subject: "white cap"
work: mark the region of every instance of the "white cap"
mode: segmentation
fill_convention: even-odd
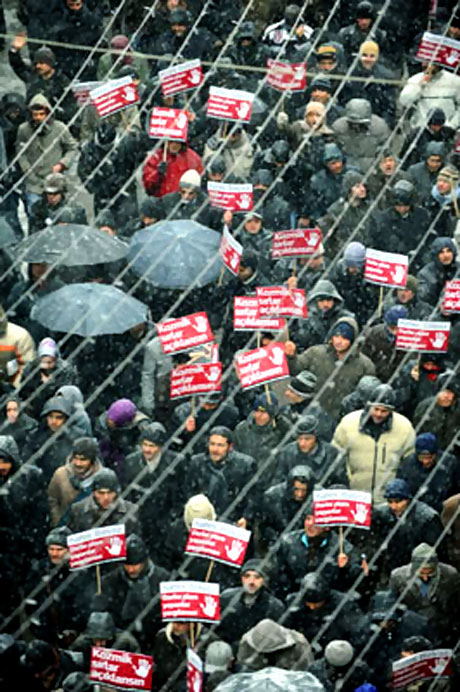
[[[201,177],[198,172],[194,169],[189,169],[181,176],[180,181],[180,187],[184,187],[186,186],[191,187],[195,187],[199,188],[201,185]]]

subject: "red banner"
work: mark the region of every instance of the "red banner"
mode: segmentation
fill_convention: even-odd
[[[259,305],[259,313],[261,317],[276,315],[282,317],[295,317],[304,319],[308,317],[308,311],[304,289],[289,289],[283,286],[270,286],[268,287],[257,287],[256,292]]]
[[[184,352],[206,343],[212,342],[214,338],[207,316],[205,312],[199,312],[180,318],[167,320],[156,325],[159,338],[164,354],[170,354]]]
[[[313,500],[315,524],[319,526],[353,526],[361,528],[369,529],[371,524],[372,498],[371,493],[367,492],[343,489],[328,489],[313,492]]]
[[[271,59],[267,59],[267,83],[273,88],[279,91],[305,91],[307,84],[307,67],[305,63],[287,63]]]
[[[186,111],[178,109],[174,109],[158,107],[153,107],[151,113],[148,135],[152,138],[164,138],[170,140],[187,142],[188,119]]]
[[[153,657],[146,655],[99,647],[92,647],[89,679],[96,683],[101,683],[105,686],[126,690],[152,690]]]
[[[435,322],[408,320],[403,320],[398,320],[396,339],[396,348],[400,350],[427,352],[447,352],[451,324],[448,322]]]
[[[399,288],[406,287],[408,272],[408,256],[399,254],[383,252],[371,249],[367,249],[365,258],[364,277],[368,282],[380,285]]]
[[[110,81],[90,91],[89,96],[91,102],[95,108],[100,118],[104,118],[134,105],[139,102],[139,98],[136,86],[133,84],[132,77],[128,76],[117,80]]]
[[[118,524],[105,527],[96,528],[73,534],[68,537],[69,559],[70,557],[69,565],[71,570],[84,568],[90,566],[110,562],[124,560],[126,557],[125,524]]]
[[[231,184],[212,182],[207,183],[207,190],[211,206],[233,211],[250,211],[253,207],[253,188],[252,184]]]
[[[442,308],[444,312],[449,313],[453,313],[460,312],[460,280],[452,280],[445,283]]]
[[[452,661],[453,651],[450,649],[437,649],[431,650],[423,651],[397,661],[392,663],[392,689],[401,689],[406,688],[413,683],[417,681],[436,678],[444,678],[452,675]]]
[[[274,342],[268,346],[245,352],[237,355],[235,359],[236,370],[243,389],[248,389],[277,380],[289,377],[289,369],[283,346],[284,345]]]
[[[200,60],[198,59],[182,63],[160,71],[159,76],[163,96],[169,96],[196,88],[203,82],[203,74]]]
[[[209,96],[207,104],[207,116],[219,119],[233,121],[239,121],[249,123],[251,119],[254,94],[249,92],[233,89],[229,89],[211,86],[209,92]]]
[[[160,583],[160,588],[162,619],[166,621],[180,621],[219,622],[220,618],[219,589],[219,584],[194,581],[169,581]]]
[[[203,687],[203,663],[199,656],[190,648],[187,651],[187,673],[186,677],[187,683],[187,692],[201,692]]]
[[[176,368],[171,371],[170,389],[170,396],[171,400],[201,394],[212,392],[221,392],[221,387],[222,363],[203,363],[199,364],[183,365]]]
[[[322,231],[318,228],[310,229],[296,229],[284,231],[277,231],[273,233],[272,240],[272,259],[289,258],[300,258],[314,255],[318,250],[322,240]]]
[[[232,274],[237,275],[243,250],[243,246],[231,235],[226,226],[225,225],[220,246],[220,252],[224,265]]]
[[[186,546],[185,553],[189,555],[198,555],[212,559],[229,565],[240,566],[243,564],[245,555],[250,538],[251,532],[246,530],[224,522],[213,521],[196,518],[193,521]]]
[[[431,33],[432,32],[425,32],[422,37],[416,56],[417,59],[423,62],[432,63],[448,69],[456,71],[460,64],[460,42],[451,38]]]
[[[286,321],[281,318],[261,318],[259,314],[259,302],[257,296],[238,296],[234,298],[234,331],[262,331],[267,332],[276,331],[280,331],[286,328]]]

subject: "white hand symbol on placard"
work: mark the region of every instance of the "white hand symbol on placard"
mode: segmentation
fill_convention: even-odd
[[[395,283],[400,284],[404,278],[405,274],[405,270],[403,266],[401,265],[397,265],[395,269],[392,273],[392,278]]]
[[[250,104],[247,102],[241,102],[237,109],[237,114],[240,119],[246,119],[250,109]]]
[[[455,65],[459,60],[460,56],[459,52],[454,50],[447,56],[445,60],[447,64],[451,65]]]
[[[128,86],[127,88],[126,86],[124,93],[124,97],[126,101],[135,101],[136,99],[136,93],[134,88],[130,86]]]
[[[211,618],[215,616],[217,605],[213,597],[207,596],[205,598],[205,604],[201,606],[202,611],[206,616]]]
[[[276,347],[272,349],[272,355],[268,357],[272,361],[274,365],[280,365],[283,363],[284,357],[284,353],[283,349],[279,347]]]
[[[315,246],[318,240],[318,234],[316,233],[311,233],[308,238],[307,240],[307,244],[310,246]]]
[[[432,341],[432,345],[436,348],[441,348],[443,347],[445,343],[447,338],[444,332],[436,332],[434,341],[433,339]]]
[[[449,660],[449,659],[445,658],[447,659],[439,658],[441,659],[435,659],[435,665],[430,668],[432,672],[436,674],[440,674],[443,673],[446,667]]]
[[[138,664],[138,665],[137,669],[133,664],[133,668],[135,672],[138,676],[142,678],[146,678],[150,672],[151,664],[146,661],[145,659],[141,659]]]
[[[195,323],[194,327],[198,332],[202,332],[202,333],[207,331],[208,322],[206,317],[202,316],[197,316],[195,319]]]
[[[366,505],[364,504],[358,504],[356,508],[352,513],[356,522],[357,523],[362,524],[366,523],[368,516],[368,509]]]
[[[207,375],[208,380],[212,381],[216,381],[219,377],[220,372],[218,367],[213,367]]]
[[[293,295],[293,301],[296,306],[300,308],[303,307],[304,303],[304,299],[302,295],[297,293]]]
[[[118,536],[110,538],[110,545],[106,547],[107,552],[112,556],[118,556],[122,553],[123,542]]]
[[[179,129],[183,129],[185,127],[187,120],[187,116],[184,112],[180,113],[178,117],[177,116],[176,124]]]
[[[190,78],[190,82],[193,84],[198,84],[200,81],[201,75],[199,70],[195,69],[191,71]]]
[[[247,209],[250,207],[251,203],[251,199],[250,195],[246,194],[242,194],[239,201],[238,202],[238,206],[242,209]]]
[[[234,270],[238,264],[239,259],[238,255],[234,254],[233,253],[230,259],[230,265]]]
[[[225,549],[228,557],[231,561],[237,561],[241,555],[244,550],[244,545],[241,541],[237,540],[233,540],[230,549],[227,545]]]

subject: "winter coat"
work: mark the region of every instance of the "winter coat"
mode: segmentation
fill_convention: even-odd
[[[391,307],[396,306],[403,306],[408,312],[406,319],[411,320],[425,320],[429,318],[433,311],[433,307],[431,306],[417,294],[415,295],[413,299],[405,303],[401,303],[396,296],[390,294],[390,295],[386,301],[384,301],[384,306],[383,310],[384,312]]]
[[[398,468],[396,476],[403,479],[407,482],[413,496],[417,494],[420,499],[439,513],[443,508],[443,502],[456,493],[460,492],[460,465],[456,457],[439,449],[436,454],[434,466],[426,469],[418,459],[416,453],[409,455],[402,460]]]
[[[85,208],[80,204],[74,202],[70,203],[64,196],[59,204],[52,206],[47,203],[46,194],[43,198],[39,200],[33,205],[29,218],[29,233],[35,233],[53,224],[59,223],[61,212],[70,210],[75,219],[73,223],[88,225],[88,221]]]
[[[378,43],[381,50],[384,50],[386,45],[386,32],[380,28],[375,27],[371,25],[369,29],[364,31],[360,29],[357,23],[353,23],[342,27],[338,33],[338,39],[342,45],[349,64],[358,53],[361,45],[364,41],[372,40]]]
[[[13,323],[8,321],[6,329],[6,333],[0,336],[0,365],[2,370],[7,373],[7,378],[14,386],[18,387],[20,383],[25,364],[31,361],[36,357],[35,346],[33,339],[27,330]]]
[[[285,417],[279,416],[270,420],[265,426],[257,426],[254,420],[252,412],[245,421],[241,421],[236,427],[234,434],[234,446],[235,450],[251,457],[256,461],[258,467],[264,469],[262,481],[265,488],[270,487],[275,471],[275,459],[274,455],[277,449],[289,431],[289,422]],[[276,421],[276,426],[271,422]]]
[[[98,472],[102,467],[97,459],[93,466],[91,474],[82,480],[76,477],[73,471],[70,458],[66,463],[55,471],[48,487],[48,500],[51,523],[53,527],[59,524],[65,524],[69,509],[72,504],[80,501],[89,496],[91,492],[94,474]]]
[[[26,458],[33,457],[33,461],[43,472],[46,485],[48,485],[56,469],[64,464],[72,449],[74,439],[80,436],[83,432],[64,426],[54,433],[47,427],[46,422],[42,420],[37,431],[31,435],[26,444],[24,453]]]
[[[425,203],[430,197],[432,189],[436,182],[439,171],[431,172],[429,170],[425,160],[411,165],[407,170],[407,175],[409,180],[415,187],[417,191],[417,199],[420,204],[425,205]]]
[[[229,588],[223,591],[220,598],[220,609],[223,616],[217,630],[218,636],[230,644],[236,651],[240,639],[261,621],[266,618],[278,622],[285,609],[284,604],[269,592],[266,587],[262,586],[256,597],[255,601],[248,604],[244,601],[245,593],[242,587]]]
[[[424,359],[419,362],[415,359],[411,358],[403,364],[399,371],[399,375],[395,379],[392,384],[396,396],[397,406],[398,410],[412,420],[415,411],[419,403],[425,399],[433,396],[437,394],[438,386],[438,377],[445,369],[444,365],[439,364],[440,370],[436,372],[424,369]],[[414,380],[411,373],[415,366],[418,368],[418,381]]]
[[[84,3],[80,10],[69,10],[65,6],[62,11],[60,19],[56,24],[53,31],[55,40],[65,44],[77,44],[89,46],[96,45],[102,33],[102,18],[98,12],[91,11]],[[81,52],[67,47],[56,47],[55,51],[57,59],[64,73],[72,79],[81,66]],[[96,60],[90,55],[83,72],[78,75],[83,81],[96,79],[97,65]]]
[[[378,426],[373,425],[371,417],[366,420],[367,409],[362,409],[346,415],[339,423],[335,432],[332,444],[345,455],[350,488],[371,492],[374,502],[380,502],[386,484],[395,477],[400,460],[413,451],[415,442],[415,432],[409,420],[395,411],[391,412],[389,418]],[[379,435],[376,440],[373,436],[374,433]]]
[[[315,432],[317,438],[326,442],[331,442],[336,424],[335,420],[331,416],[327,414],[317,401],[308,399],[295,403],[290,403],[281,409],[281,413],[287,417],[291,425],[291,431],[289,437],[284,439],[284,444],[287,444],[288,440],[292,440],[295,434],[296,426],[300,418],[309,415],[314,416],[319,423]]]
[[[145,344],[143,365],[141,375],[141,393],[142,409],[146,414],[150,416],[159,408],[169,403],[169,373],[172,368],[172,357],[164,354],[159,339],[155,336]]]
[[[298,347],[304,350],[314,345],[324,343],[332,327],[340,317],[354,317],[354,315],[344,307],[342,295],[338,292],[335,285],[330,281],[321,279],[313,288],[308,296],[309,310],[308,320],[299,320],[293,329],[293,339]],[[333,299],[333,304],[332,308],[326,311],[320,310],[316,301],[322,297]]]
[[[391,189],[396,183],[402,180],[410,180],[409,174],[397,168],[392,175],[388,176],[383,173],[378,165],[373,169],[364,184],[368,191],[368,195],[373,204],[373,210],[384,210],[391,206],[392,200],[392,196]],[[421,203],[422,198],[418,194],[418,199]],[[418,181],[414,183],[416,189],[418,185]]]
[[[368,125],[362,126],[362,129],[357,131],[352,128],[346,116],[337,119],[333,124],[332,128],[338,143],[340,147],[346,156],[349,164],[355,166],[365,174],[374,163],[376,153],[387,141],[390,133],[388,125],[382,117],[373,114]]]
[[[354,98],[366,99],[371,104],[373,113],[377,114],[385,120],[389,127],[393,127],[395,122],[396,100],[397,92],[394,86],[378,81],[395,79],[396,75],[379,62],[381,61],[376,62],[371,70],[366,69],[358,59],[356,66],[350,71],[350,78],[357,77],[366,79],[369,81],[347,81],[341,95],[344,103]]]
[[[323,390],[318,398],[320,404],[328,414],[337,419],[339,414],[341,401],[344,396],[351,393],[363,375],[375,375],[375,367],[368,357],[359,353],[355,347],[351,348],[345,359],[339,360],[331,344],[324,344],[312,346],[301,354],[287,358],[291,375],[296,375],[303,370],[311,370],[317,377],[316,391]],[[357,325],[353,318],[340,318],[354,328],[357,336]],[[329,386],[323,389],[326,380],[329,380]]]
[[[192,200],[186,204],[182,203],[180,192],[172,192],[162,197],[162,201],[164,209],[165,218],[172,220],[190,219],[221,232],[223,227],[222,210],[215,209],[210,206],[209,197],[201,190],[199,190],[197,196]]]
[[[238,647],[237,661],[242,667],[242,672],[251,672],[271,666],[288,670],[307,670],[313,660],[313,655],[309,643],[301,633],[288,629],[269,619],[264,619],[243,636]]]
[[[336,287],[343,299],[343,307],[353,314],[361,329],[372,317],[377,307],[378,301],[378,291],[376,287],[364,280],[362,273],[354,274],[349,273],[344,259],[340,259],[333,268],[330,274],[330,278]]]
[[[72,505],[70,509],[67,525],[70,529],[72,533],[75,533],[88,530],[96,526],[108,526],[116,524],[125,524],[125,532],[128,537],[132,532],[140,535],[141,531],[138,522],[138,514],[136,506],[132,503],[117,497],[107,510],[102,510],[96,502],[92,494],[90,496]]]
[[[369,357],[372,362],[376,364],[376,376],[383,382],[388,382],[396,371],[397,373],[401,362],[406,359],[406,355],[405,351],[396,349],[396,340],[394,336],[388,332],[386,324],[382,323],[371,327],[367,332],[361,348],[363,354]]]
[[[0,426],[0,435],[5,435],[12,436],[18,446],[21,455],[24,459],[23,451],[30,435],[32,435],[38,430],[38,422],[34,419],[24,412],[22,403],[13,389],[13,392],[4,396],[0,403],[5,415],[4,419]],[[19,416],[15,423],[9,422],[6,416],[7,404],[12,401],[16,402],[19,407]]]
[[[296,441],[291,442],[280,450],[277,456],[276,463],[276,471],[275,478],[276,482],[285,481],[294,467],[299,465],[306,466],[312,471],[315,483],[327,486],[333,484],[341,484],[348,485],[348,480],[344,463],[336,449],[329,443],[317,438],[315,447],[308,453],[301,452]]]
[[[434,108],[441,108],[446,116],[446,125],[455,128],[460,125],[459,111],[460,101],[460,77],[447,70],[441,69],[426,82],[424,81],[425,73],[420,72],[410,77],[399,97],[399,104],[404,109],[409,107],[413,109],[410,121],[411,127],[422,127],[427,123],[429,111]]]
[[[92,436],[92,424],[90,418],[83,405],[83,395],[80,389],[74,385],[63,385],[56,391],[56,396],[62,396],[69,406],[71,414],[73,426],[75,428],[79,428],[82,432],[82,436]]]
[[[341,174],[333,174],[326,168],[313,175],[311,179],[309,188],[310,196],[310,209],[312,218],[316,219],[325,214],[327,210],[334,202],[338,200],[341,194],[342,181],[347,169],[344,164]],[[332,144],[326,146],[326,153],[328,153],[328,148],[333,147],[338,151],[337,158],[342,158],[342,154],[336,145]]]
[[[243,181],[248,181],[254,162],[254,147],[248,134],[243,130],[238,140],[234,142],[227,140],[219,155],[223,157],[225,164],[225,176],[232,175]],[[210,142],[205,145],[203,157],[203,161],[205,164],[215,156],[217,147],[214,146],[213,140],[220,141],[213,137]],[[213,144],[212,149],[209,143]]]
[[[42,360],[39,357],[27,363],[24,369],[22,379],[22,384],[19,391],[22,399],[27,403],[27,407],[32,416],[39,417],[46,401],[56,394],[58,389],[64,385],[76,385],[78,382],[78,374],[75,365],[71,362],[59,357],[56,358],[55,366],[51,371],[47,371],[49,378],[46,382],[42,382],[40,365]]]
[[[460,272],[460,267],[457,261],[457,252],[456,247],[451,239],[439,238],[433,242],[431,250],[432,260],[421,269],[417,276],[418,282],[418,293],[422,299],[434,307],[437,305],[446,282],[456,278]],[[446,246],[450,247],[454,253],[454,259],[450,265],[442,265],[438,258],[439,252]]]
[[[138,410],[131,422],[112,428],[107,427],[107,415],[105,411],[97,420],[95,427],[95,435],[98,439],[102,460],[105,465],[113,469],[117,474],[122,484],[124,483],[124,467],[126,458],[137,445],[140,434],[144,426],[151,422],[145,414]]]
[[[16,146],[16,151],[20,168],[25,177],[26,191],[40,195],[44,192],[46,176],[52,172],[52,167],[59,163],[63,165],[64,169],[68,169],[74,161],[77,151],[77,143],[64,123],[49,116],[46,122],[41,125],[38,129],[34,129],[29,122],[22,123],[18,130]],[[43,106],[51,113],[51,106],[46,98],[39,93],[29,101],[29,107],[36,105]]]
[[[345,538],[343,542],[343,551],[348,557],[348,563],[344,568],[338,568],[337,557],[339,553],[339,535],[331,530],[325,531],[314,544],[306,535],[303,529],[286,533],[282,538],[273,561],[276,571],[276,575],[273,580],[273,587],[277,596],[284,600],[286,596],[299,590],[304,576],[309,573],[321,570],[321,574],[331,587],[344,591],[349,590],[360,572],[360,562],[358,553]]]
[[[168,151],[166,157],[167,168],[164,176],[160,176],[158,169],[159,164],[163,161],[163,148],[160,147],[147,158],[143,167],[143,184],[147,194],[157,197],[162,197],[179,189],[179,182],[182,175],[189,169],[194,169],[201,175],[204,170],[202,161],[199,155],[189,147],[184,147],[176,155]]]
[[[455,134],[455,129],[446,125],[442,125],[440,129],[435,132],[431,130],[427,123],[422,126],[411,130],[410,131],[403,145],[400,157],[404,157],[406,167],[421,161],[423,156],[422,152],[426,151],[427,147],[430,143],[443,144],[444,150],[447,153],[452,147]]]
[[[216,426],[223,426],[228,428],[234,430],[240,418],[239,410],[233,404],[221,401],[216,408],[211,409],[199,408],[194,412],[195,428],[194,432],[188,432],[183,426],[188,417],[192,415],[192,408],[190,402],[184,402],[175,408],[171,423],[171,431],[174,431],[174,435],[180,438],[184,445],[190,445],[189,449],[196,453],[206,450],[207,442],[207,438],[211,429]],[[178,433],[177,428],[181,428],[180,433]]]
[[[443,407],[435,403],[435,397],[428,398],[420,402],[415,411],[413,419],[414,426],[417,428],[418,433],[427,432],[432,432],[437,436],[439,445],[442,449],[448,449],[456,436],[460,427],[460,406],[458,402],[449,407]]]

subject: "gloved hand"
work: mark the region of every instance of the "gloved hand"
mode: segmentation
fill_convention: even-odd
[[[164,177],[165,174],[167,169],[167,162],[163,161],[159,163],[158,168],[158,172],[161,177]]]

